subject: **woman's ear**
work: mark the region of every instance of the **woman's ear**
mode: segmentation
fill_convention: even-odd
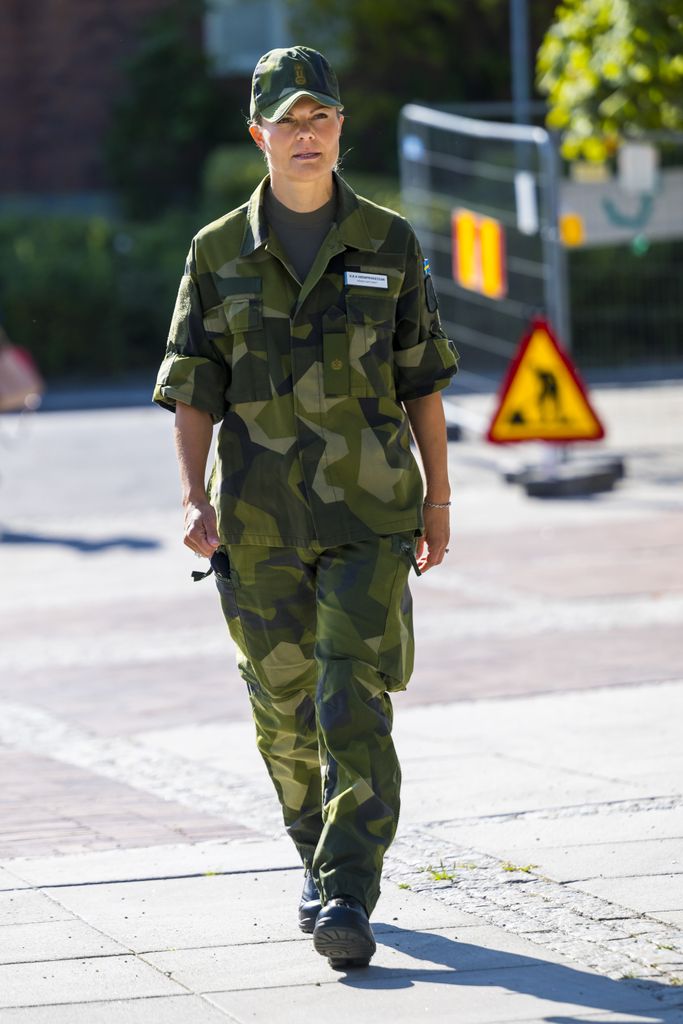
[[[249,126],[249,132],[256,145],[262,150],[264,149],[264,143],[262,130],[260,125],[254,123]]]

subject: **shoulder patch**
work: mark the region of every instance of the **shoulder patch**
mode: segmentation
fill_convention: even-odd
[[[426,257],[423,262],[424,268],[424,277],[425,295],[427,308],[430,313],[436,312],[438,308],[438,301],[431,276],[429,260]]]

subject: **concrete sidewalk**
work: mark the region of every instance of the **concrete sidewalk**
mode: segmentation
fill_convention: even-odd
[[[610,431],[602,449],[625,455],[628,475],[613,492],[587,500],[534,501],[501,481],[500,467],[535,450],[500,451],[475,440],[448,446],[455,497],[450,562],[413,583],[418,643],[416,671],[407,693],[396,696],[396,739],[404,771],[403,819],[386,865],[382,897],[373,918],[379,949],[369,970],[335,974],[297,929],[296,910],[302,875],[253,740],[253,728],[211,581],[195,587],[188,578],[197,563],[182,546],[170,419],[155,409],[57,412],[0,426],[0,1024],[202,1024],[206,1022],[337,1021],[538,1022],[683,1023],[683,489],[682,386],[601,391],[592,396]],[[491,415],[492,395],[463,400],[475,420]]]
[[[181,761],[192,768],[175,781],[181,800],[224,800],[217,781],[229,779],[233,815],[257,827],[263,838],[3,861],[0,870],[2,933],[0,1012],[1,1023],[209,1024],[220,1021],[297,1023],[304,1019],[413,1022],[417,1019],[451,1022],[562,1021],[683,1022],[683,755],[679,736],[683,714],[683,683],[670,683],[407,708],[397,718],[396,737],[405,772],[403,821],[386,866],[383,894],[373,919],[379,948],[370,969],[334,973],[296,928],[296,907],[302,874],[289,841],[280,836],[278,813],[247,722],[198,726],[138,734],[128,750],[129,766],[164,773]],[[39,737],[46,724],[37,713],[23,728]]]

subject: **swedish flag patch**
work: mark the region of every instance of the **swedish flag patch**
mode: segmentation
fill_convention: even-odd
[[[425,295],[427,308],[430,313],[434,313],[438,308],[438,302],[431,277],[430,264],[429,259],[423,258]]]

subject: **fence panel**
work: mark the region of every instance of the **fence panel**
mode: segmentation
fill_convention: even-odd
[[[401,184],[405,208],[428,254],[446,328],[461,353],[463,364],[461,382],[474,390],[500,378],[531,318],[539,313],[549,318],[567,346],[570,342],[564,287],[564,255],[558,245],[555,152],[548,134],[543,128],[495,123],[410,105],[402,111],[400,130]]]

